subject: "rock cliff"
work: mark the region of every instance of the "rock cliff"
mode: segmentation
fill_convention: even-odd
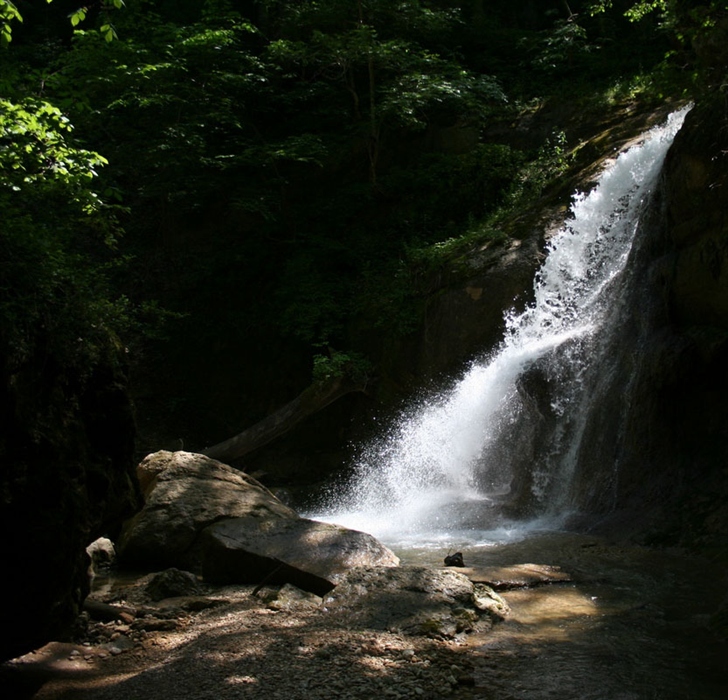
[[[728,220],[725,195],[728,184],[728,120],[723,103],[708,101],[693,108],[667,156],[656,206],[634,260],[634,288],[624,327],[621,352],[613,365],[622,378],[603,399],[602,419],[592,426],[591,444],[596,459],[583,461],[577,481],[577,500],[589,511],[603,514],[608,528],[626,533],[641,533],[648,541],[691,546],[726,558],[725,534],[728,529],[728,471],[728,372]],[[595,465],[607,453],[616,467],[609,475]]]
[[[101,534],[113,535],[135,506],[136,494],[130,478],[133,465],[134,420],[126,389],[128,380],[119,350],[111,345],[105,358],[85,378],[56,362],[56,358],[38,355],[20,368],[0,363],[0,411],[2,426],[0,437],[0,487],[2,491],[0,554],[2,565],[3,602],[0,606],[0,655],[4,660],[54,639],[62,639],[69,634],[89,585],[87,545]]]

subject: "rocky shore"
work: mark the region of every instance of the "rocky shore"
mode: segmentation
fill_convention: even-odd
[[[292,586],[210,585],[195,577],[185,577],[190,588],[164,588],[159,573],[97,586],[90,599],[101,606],[92,612],[101,618],[106,604],[120,610],[116,619],[89,619],[74,643],[55,642],[4,665],[1,683],[4,697],[43,700],[233,700],[456,699],[547,700],[554,698],[696,700],[714,700],[728,691],[728,645],[724,621],[726,568],[678,550],[660,550],[568,533],[535,533],[529,538],[500,546],[464,551],[465,566],[454,571],[441,565],[446,552],[410,553],[401,566],[372,569],[373,579],[358,569],[336,587],[349,605],[308,593]],[[504,603],[504,609],[481,598],[486,583]],[[414,587],[408,578],[417,575],[421,584]]]
[[[136,607],[137,617],[130,620],[91,621],[77,643],[53,643],[9,663],[5,677],[17,695],[40,700],[130,700],[134,698],[161,698],[226,700],[235,698],[300,700],[314,698],[403,698],[478,697],[465,635],[453,637],[408,635],[400,631],[349,626],[345,616],[327,613],[315,596],[290,588],[282,593],[266,588],[254,594],[252,586],[234,586]],[[143,599],[144,580],[125,593],[124,607]]]

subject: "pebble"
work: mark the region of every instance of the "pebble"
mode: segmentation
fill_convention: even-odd
[[[241,619],[240,631],[247,630],[247,641],[251,649],[264,651],[259,658],[254,654],[247,657],[238,670],[245,673],[237,683],[245,687],[231,689],[232,695],[214,695],[211,689],[197,687],[188,700],[228,700],[233,697],[242,698],[242,692],[250,700],[297,700],[306,697],[321,700],[425,700],[438,697],[443,700],[472,698],[470,688],[474,683],[465,664],[458,664],[459,657],[443,644],[379,632],[350,632],[313,623],[310,630],[304,627],[295,634],[283,615],[269,621],[261,610],[245,610],[218,618],[229,624]],[[163,617],[162,611],[157,616],[139,617],[133,624],[101,623],[91,627],[88,648],[76,651],[72,658],[88,655],[90,669],[92,660],[108,659],[94,669],[115,669],[115,657],[137,646],[140,654],[157,655],[158,646],[164,648],[179,635],[185,634],[188,626]],[[199,676],[206,674],[191,663],[177,673],[199,686]],[[239,648],[231,645],[232,658],[238,659]],[[214,653],[228,653],[227,643]],[[171,627],[169,635],[160,634],[167,625]],[[251,674],[259,670],[261,675],[256,678]],[[150,641],[141,646],[142,637]],[[264,645],[269,638],[276,641]],[[179,700],[187,700],[183,692]]]

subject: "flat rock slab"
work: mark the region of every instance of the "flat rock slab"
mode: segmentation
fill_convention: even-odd
[[[485,631],[509,613],[509,606],[497,593],[483,584],[475,584],[459,571],[418,566],[405,566],[396,568],[353,569],[343,576],[334,590],[324,596],[323,606],[328,613],[348,623],[373,629],[444,638],[452,638],[471,631]]]
[[[557,566],[526,563],[516,565],[496,567],[463,567],[457,569],[475,583],[483,583],[491,587],[495,590],[508,590],[520,588],[526,588],[557,583],[572,582],[572,577]]]
[[[240,583],[245,584],[290,584],[321,596],[333,588],[342,574],[354,567],[395,567],[400,564],[396,555],[370,535],[336,525],[301,518],[262,520],[251,516],[220,521],[205,529],[202,544],[203,554],[202,574],[207,582],[218,584]]]

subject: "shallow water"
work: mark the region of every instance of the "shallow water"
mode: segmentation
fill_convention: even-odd
[[[559,568],[572,581],[500,592],[512,608],[511,615],[487,635],[467,639],[476,660],[477,697],[505,700],[544,700],[554,698],[574,698],[596,700],[716,700],[728,697],[728,645],[716,637],[709,627],[710,615],[716,611],[728,591],[725,569],[683,553],[614,544],[595,537],[555,532],[535,533],[522,541],[463,550],[467,573],[474,579],[491,576],[500,568],[529,563]],[[449,549],[399,550],[403,563],[441,564]]]
[[[554,531],[531,531],[516,529],[503,532],[500,543],[475,544],[471,541],[428,542],[426,546],[393,546],[403,563],[441,567],[445,556],[461,550],[466,566],[462,571],[474,581],[517,583],[521,571],[547,571],[552,579],[567,579],[549,584],[499,590],[512,609],[510,615],[486,634],[475,634],[461,640],[474,666],[475,687],[458,688],[451,697],[498,700],[721,700],[728,697],[728,644],[713,633],[709,621],[728,593],[728,573],[725,568],[687,553],[620,544],[594,536]],[[138,574],[118,575],[96,582],[96,589],[121,594],[125,587],[138,581]]]

